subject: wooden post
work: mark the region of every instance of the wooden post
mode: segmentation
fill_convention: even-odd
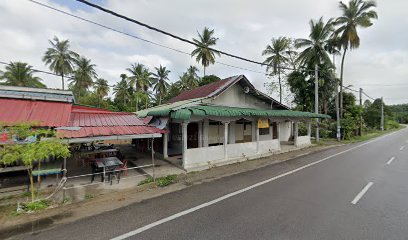
[[[151,152],[153,172],[153,181],[155,182],[156,179],[155,174],[155,165],[154,150],[154,139],[152,136],[151,143]]]

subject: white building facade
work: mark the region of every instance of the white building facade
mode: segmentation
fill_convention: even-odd
[[[267,156],[280,152],[285,148],[290,149],[301,148],[311,145],[311,117],[325,118],[329,117],[324,115],[292,111],[272,98],[256,90],[250,82],[244,76],[240,75],[226,79],[201,87],[183,93],[171,100],[166,104],[139,112],[139,116],[153,116],[152,123],[168,130],[168,133],[164,134],[160,153],[163,158],[177,162],[187,171],[192,171],[206,169],[216,166]],[[303,125],[303,131],[299,135],[299,124]]]

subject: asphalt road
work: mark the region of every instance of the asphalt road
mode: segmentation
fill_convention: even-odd
[[[408,128],[368,142],[344,146],[309,155],[277,165],[270,166],[191,187],[186,189],[75,222],[32,234],[23,234],[14,239],[110,239],[114,237],[132,239],[303,239],[408,239]]]

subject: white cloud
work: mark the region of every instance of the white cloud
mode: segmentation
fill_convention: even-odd
[[[219,40],[216,48],[262,62],[261,52],[272,37],[287,36],[296,38],[307,37],[309,30],[308,21],[312,19],[335,17],[341,13],[338,9],[338,0],[299,0],[283,1],[273,0],[254,1],[179,0],[175,1],[161,0],[154,1],[140,0],[107,0],[104,5],[116,11],[189,39],[196,36],[196,32],[206,26],[214,29]],[[189,56],[143,42],[61,14],[26,1],[2,0],[0,4],[0,22],[4,23],[1,28],[0,60],[5,61],[18,60],[25,61],[40,69],[47,69],[40,59],[49,45],[48,40],[55,35],[69,39],[73,50],[93,60],[96,65],[99,76],[108,80],[113,85],[119,80],[119,76],[131,63],[140,62],[147,65],[152,69],[161,64],[171,69],[170,79],[174,82],[189,65],[197,65],[202,72],[202,68]],[[378,7],[379,19],[370,29],[359,29],[361,40],[361,48],[347,54],[345,66],[345,81],[357,87],[364,84],[402,83],[406,82],[407,70],[408,33],[396,26],[404,26],[408,24],[405,11],[408,7],[408,2],[401,0],[381,1]],[[109,26],[190,53],[194,47],[179,41],[84,6],[78,9],[79,3],[61,1],[39,0],[42,2]],[[209,67],[207,73],[225,77],[232,75],[245,74],[255,86],[263,90],[264,81],[268,81],[264,75],[217,64]],[[377,88],[365,86],[370,95],[379,96],[384,95],[389,103],[408,101],[402,99],[408,87],[392,88]],[[218,61],[263,72],[264,68],[253,64],[222,56]],[[41,75],[49,87],[60,87],[60,79],[56,77]],[[60,4],[72,4],[72,6],[64,6]]]

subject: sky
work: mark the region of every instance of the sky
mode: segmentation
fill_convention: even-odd
[[[90,0],[93,2],[132,18],[191,40],[206,26],[215,30],[215,36],[219,38],[216,48],[257,61],[263,61],[262,51],[273,38],[284,36],[295,38],[307,38],[309,33],[309,21],[323,16],[325,20],[337,17],[341,14],[337,0],[289,0],[285,1],[271,0],[246,1],[228,0],[172,0]],[[120,80],[119,76],[133,63],[143,63],[152,71],[161,64],[171,70],[170,81],[174,83],[191,64],[201,69],[199,75],[203,75],[203,69],[194,59],[187,55],[141,41],[88,23],[40,6],[27,0],[0,0],[0,37],[0,62],[23,61],[40,70],[49,70],[41,59],[49,45],[48,40],[56,36],[62,39],[69,39],[72,49],[81,55],[92,59],[99,77],[106,79],[111,86]],[[368,95],[374,98],[383,96],[386,104],[408,103],[408,31],[403,31],[402,26],[408,26],[408,19],[405,15],[408,8],[408,0],[379,0],[377,10],[379,17],[371,28],[358,29],[361,40],[361,47],[346,54],[344,85],[352,85],[353,89],[363,88]],[[186,52],[191,52],[195,47],[99,11],[72,0],[35,0],[37,1],[139,37]],[[220,64],[211,65],[205,72],[222,78],[243,74],[261,91],[266,92],[264,84],[273,80],[264,77],[265,67],[222,56],[217,61],[254,71],[249,71],[230,67]],[[38,74],[49,88],[61,88],[61,82],[59,77]],[[340,70],[340,57],[336,58],[336,67]],[[271,94],[277,100],[279,95],[276,91]],[[1,71],[5,66],[0,66]]]

